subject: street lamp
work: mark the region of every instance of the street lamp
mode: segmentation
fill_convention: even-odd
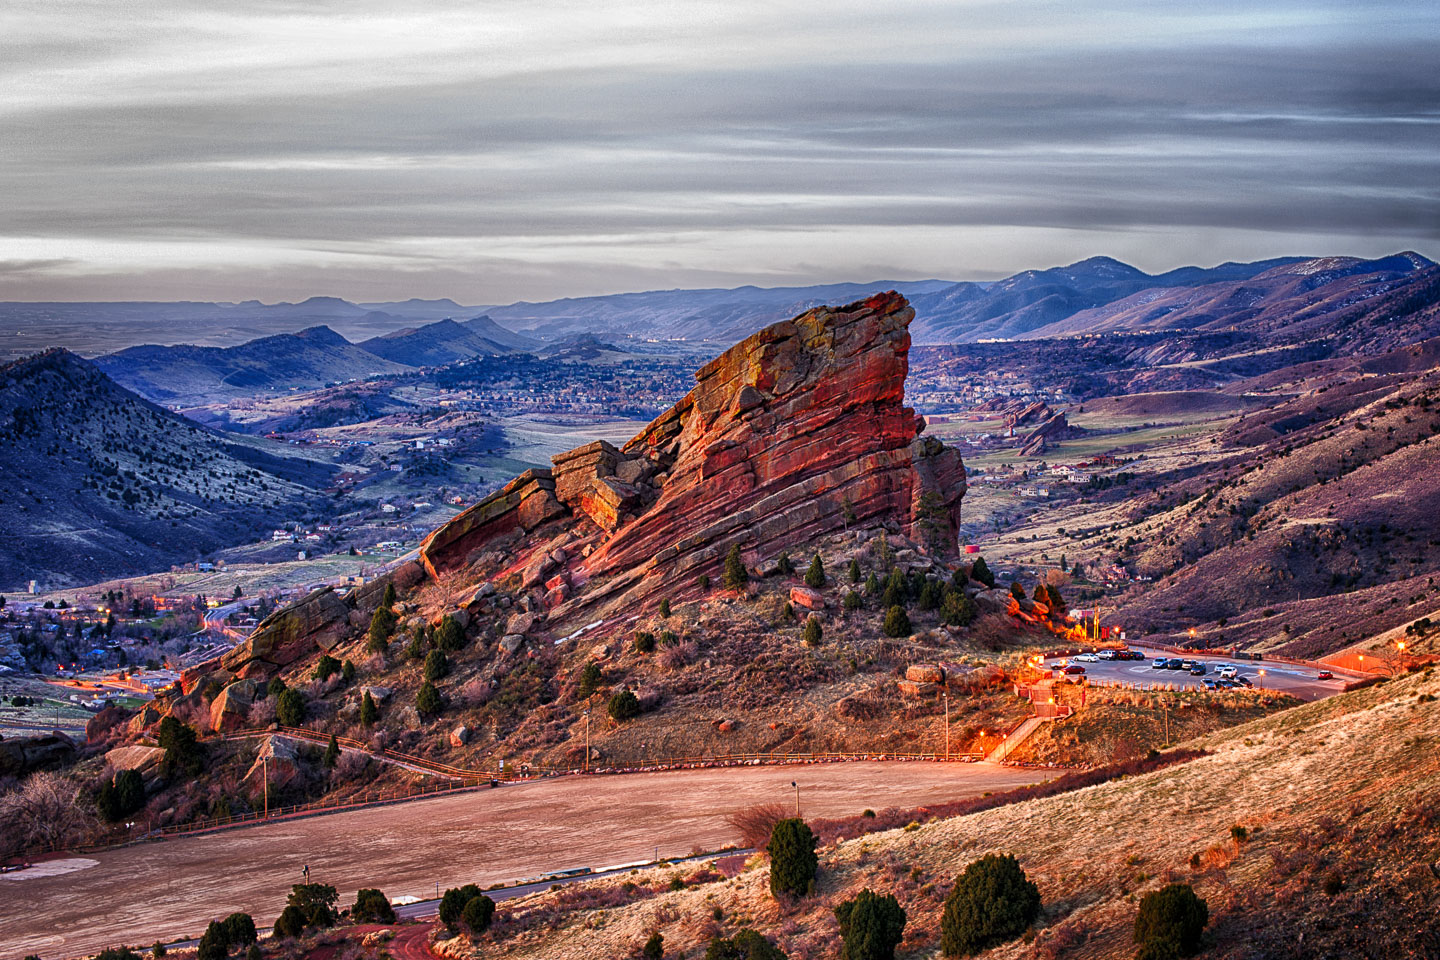
[[[950,750],[949,727],[948,700],[948,691],[943,694],[944,704],[944,758],[948,762]]]
[[[585,748],[584,771],[588,773],[591,754],[590,723],[590,710],[587,706],[583,713],[585,721],[585,738],[586,744]]]
[[[800,815],[800,804],[798,783],[796,781],[792,781],[791,785],[795,790],[795,815],[798,819]]]

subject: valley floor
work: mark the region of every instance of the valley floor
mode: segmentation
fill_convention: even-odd
[[[346,904],[360,887],[380,887],[389,896],[433,896],[436,890],[472,882],[485,886],[559,869],[637,861],[718,848],[737,841],[725,815],[760,802],[793,802],[792,781],[799,783],[802,812],[808,817],[852,816],[864,810],[952,801],[1035,782],[1046,774],[988,764],[894,762],[718,769],[542,781],[389,806],[200,835],[76,857],[70,872],[24,871],[0,876],[0,954],[68,957],[114,945],[198,935],[208,921],[237,910],[251,913],[262,928],[273,922],[306,864],[312,880],[335,885]]]

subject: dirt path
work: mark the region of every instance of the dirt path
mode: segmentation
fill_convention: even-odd
[[[850,815],[864,810],[955,800],[1040,780],[1040,773],[991,765],[888,762],[702,770],[544,781],[175,839],[89,855],[95,865],[57,876],[0,875],[0,957],[37,955],[53,960],[123,943],[143,944],[198,935],[209,921],[239,910],[251,913],[259,926],[272,923],[303,866],[310,866],[312,880],[336,885],[347,907],[360,887],[380,887],[388,896],[435,896],[436,890],[472,881],[484,886],[575,866],[597,867],[652,858],[718,847],[736,840],[723,817],[754,802],[793,801],[792,780],[800,784],[802,810],[806,816]]]

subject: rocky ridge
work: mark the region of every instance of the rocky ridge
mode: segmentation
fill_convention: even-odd
[[[550,469],[530,469],[426,538],[416,559],[343,596],[324,589],[270,616],[244,644],[182,677],[182,697],[197,698],[214,683],[265,677],[316,653],[331,650],[364,628],[389,583],[403,596],[421,592],[465,623],[488,616],[509,655],[528,637],[546,631],[555,638],[658,602],[698,594],[702,575],[719,580],[727,552],[737,543],[747,564],[757,572],[772,570],[781,552],[799,552],[817,538],[853,527],[889,525],[917,541],[937,561],[956,557],[960,505],[967,485],[959,451],[920,434],[924,423],[903,403],[912,308],[893,291],[840,308],[817,308],[752,335],[699,370],[695,389],[620,449],[602,440],[556,456]]]
[[[939,558],[954,557],[965,478],[959,451],[919,435],[924,423],[903,403],[912,308],[893,291],[840,308],[817,308],[748,337],[697,372],[697,387],[620,449],[601,440],[555,457],[552,468],[529,471],[433,533],[420,548],[420,560],[434,579],[461,569],[500,586],[543,589],[543,605],[552,621],[607,613],[653,600],[661,593],[681,596],[701,575],[719,576],[726,553],[737,543],[747,564],[758,567],[787,550],[850,525],[892,519]]]

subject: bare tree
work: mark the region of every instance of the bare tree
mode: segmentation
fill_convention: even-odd
[[[0,831],[16,849],[52,849],[62,845],[88,826],[90,818],[77,805],[79,786],[66,778],[51,772],[37,772],[28,777],[19,788],[0,797]]]

